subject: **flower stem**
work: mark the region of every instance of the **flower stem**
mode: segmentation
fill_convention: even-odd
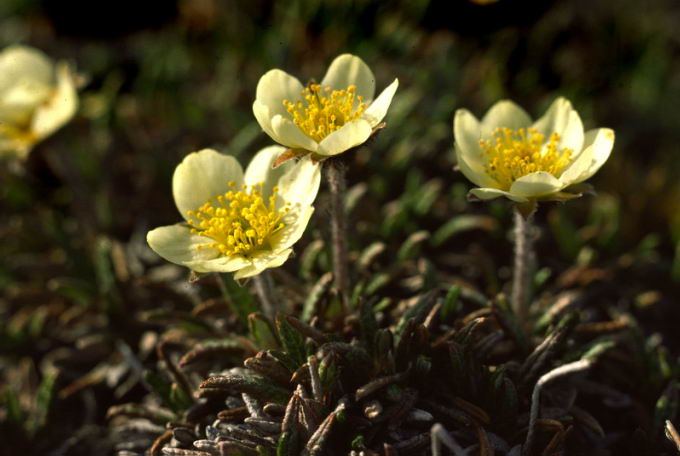
[[[333,256],[333,268],[336,287],[341,299],[342,305],[347,308],[349,301],[349,292],[350,286],[348,265],[347,236],[346,217],[344,205],[344,196],[346,187],[345,178],[345,165],[336,158],[331,158],[326,161],[326,175],[331,195],[331,225]]]
[[[273,289],[273,283],[268,271],[264,271],[253,277],[253,281],[255,289],[260,301],[262,311],[264,315],[270,318],[274,318],[276,311]]]
[[[528,312],[528,301],[530,285],[530,265],[533,254],[532,245],[532,224],[533,214],[529,214],[526,219],[516,207],[514,213],[514,223],[515,249],[512,292],[512,301],[513,309],[518,320],[522,324],[526,319]]]

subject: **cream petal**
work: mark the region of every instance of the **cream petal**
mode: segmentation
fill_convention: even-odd
[[[177,224],[178,225],[165,226],[154,229],[147,234],[147,241],[149,245],[157,254],[170,262],[184,266],[201,273],[214,272],[232,272],[247,266],[250,263],[241,257],[227,257],[220,255],[216,249],[210,248],[198,248],[198,246],[213,243],[211,239],[191,233],[188,227]]]
[[[563,173],[560,179],[568,184],[573,184],[582,182],[588,179],[598,171],[599,169],[608,159],[614,144],[615,135],[613,130],[606,128],[589,130],[585,135],[584,144],[584,150],[574,163]]]
[[[563,97],[559,97],[553,102],[544,115],[535,122],[532,126],[540,133],[546,136],[546,142],[553,131],[561,136],[561,147],[568,147],[577,152],[581,151],[581,147],[583,142],[583,126],[580,117],[577,112],[573,109],[571,103]]]
[[[509,192],[514,195],[529,198],[545,195],[559,191],[565,186],[561,181],[548,172],[542,171],[538,171],[518,178],[510,187]]]
[[[462,153],[459,146],[455,148],[458,167],[465,177],[473,183],[481,187],[498,187],[498,183],[483,171],[479,171],[478,168],[473,168]]]
[[[355,85],[357,88],[356,94],[363,97],[365,102],[369,102],[373,99],[375,92],[375,78],[372,71],[361,58],[350,54],[342,54],[333,60],[321,82],[321,87],[329,87],[334,90],[342,90],[346,89],[351,85]]]
[[[188,220],[187,212],[196,210],[210,199],[224,193],[229,190],[228,182],[233,181],[239,188],[243,183],[243,172],[241,166],[234,157],[222,154],[210,149],[205,149],[189,154],[175,169],[172,186],[175,203],[182,216]]]
[[[557,132],[560,136],[560,142],[559,144],[561,148],[570,148],[576,159],[578,152],[582,150],[584,138],[584,129],[583,124],[577,111],[573,110],[569,113],[566,124],[561,132]]]
[[[49,58],[43,53],[37,49],[21,45],[14,45],[6,48],[0,53],[0,99],[2,99],[6,91],[16,85],[25,81],[32,81],[37,84],[43,86],[50,86],[53,82],[53,66]]]
[[[277,142],[288,147],[308,150],[314,152],[318,149],[318,145],[315,141],[304,134],[300,128],[287,118],[280,115],[274,115],[271,121],[272,131],[277,138]]]
[[[459,168],[469,180],[481,187],[497,187],[498,185],[494,179],[486,174],[484,167],[486,161],[482,150],[479,145],[479,141],[481,137],[480,123],[475,116],[465,109],[458,109],[455,114],[453,124],[453,128],[455,140],[455,151]]]
[[[310,206],[293,206],[287,214],[281,219],[285,227],[273,235],[270,242],[274,246],[274,250],[278,250],[290,247],[298,241],[302,236],[307,226],[314,211],[314,208]]]
[[[11,124],[20,127],[27,127],[32,115],[37,107],[48,99],[52,90],[51,85],[46,85],[31,79],[17,81],[18,83],[4,91],[0,100],[0,122]]]
[[[233,279],[239,280],[256,275],[268,268],[279,267],[286,261],[292,252],[292,249],[286,249],[275,252],[268,252],[257,255],[251,261],[249,265],[237,271]]]
[[[213,242],[211,239],[191,233],[187,226],[176,224],[157,228],[147,233],[147,242],[152,249],[159,255],[165,259],[176,264],[183,265],[188,262],[197,262],[211,260],[219,256],[219,252],[215,249],[209,248],[205,248],[199,249],[198,246]]]
[[[318,162],[314,162],[310,156],[305,156],[287,170],[285,174],[278,180],[279,194],[283,201],[296,205],[308,206],[313,203],[317,195],[319,189],[321,176],[321,167]],[[285,164],[294,164],[292,160]]]
[[[273,164],[280,155],[287,150],[284,146],[273,145],[260,150],[252,159],[246,169],[244,177],[244,183],[250,186],[259,184],[263,184],[262,195],[266,200],[271,194],[272,188],[277,185],[280,179],[285,173],[293,168],[295,164],[294,161],[289,161],[280,165],[276,168],[273,168]]]
[[[531,119],[527,113],[523,109],[513,102],[509,100],[501,100],[493,105],[486,113],[481,122],[482,137],[488,137],[492,135],[494,129],[504,127],[512,129],[526,128],[531,125]]]
[[[269,136],[276,142],[280,142],[279,138],[274,134],[271,124],[271,120],[272,116],[268,107],[260,102],[256,100],[253,104],[253,113],[258,123],[265,133]]]
[[[78,98],[74,80],[71,72],[65,63],[60,63],[57,68],[57,85],[55,93],[50,96],[50,98],[35,111],[32,121],[32,131],[38,138],[42,138],[52,133],[71,119],[76,112],[78,105]]]
[[[367,120],[361,118],[344,125],[339,129],[326,136],[319,144],[319,148],[316,152],[321,155],[326,156],[331,156],[339,154],[353,147],[355,147],[365,142],[372,135],[372,128]]]
[[[298,79],[279,69],[273,69],[264,74],[259,81],[256,90],[256,100],[269,108],[269,112],[271,117],[278,115],[289,117],[290,115],[283,103],[285,99],[293,103],[302,100],[302,91],[305,89]]]
[[[251,263],[242,257],[230,257],[222,256],[211,260],[195,261],[185,263],[184,265],[194,271],[202,273],[215,272],[225,273],[232,272],[248,267]]]
[[[524,203],[528,202],[528,199],[524,197],[512,194],[508,192],[499,189],[493,188],[474,188],[470,190],[471,194],[478,198],[482,200],[489,200],[494,199],[500,197],[506,197],[511,200],[520,203]]]
[[[379,96],[367,107],[362,116],[364,118],[370,123],[371,127],[374,127],[382,121],[386,114],[398,87],[398,79],[395,79],[387,88],[383,90]]]

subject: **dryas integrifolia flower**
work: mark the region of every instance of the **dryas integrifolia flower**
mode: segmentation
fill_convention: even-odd
[[[614,131],[607,128],[592,129],[584,133],[582,121],[568,100],[558,97],[541,118],[533,122],[524,110],[512,102],[507,100],[496,102],[480,121],[466,109],[457,110],[453,123],[455,147],[459,168],[467,178],[479,187],[471,190],[471,195],[483,200],[505,197],[521,205],[535,206],[536,201],[569,199],[581,195],[569,192],[578,184],[591,177],[609,157],[614,141]]]
[[[71,119],[77,110],[78,100],[73,75],[65,62],[54,63],[39,50],[24,45],[12,45],[0,52],[0,155],[12,155],[23,159],[35,144],[58,129]]]
[[[347,53],[337,57],[331,64],[320,83],[313,83],[305,87],[294,77],[279,69],[270,70],[259,79],[253,109],[254,114],[262,129],[275,141],[302,154],[310,152],[315,159],[319,160],[339,154],[363,143],[369,138],[385,116],[398,86],[398,79],[394,81],[375,99],[375,78],[369,67],[358,57]]]
[[[307,157],[295,162],[291,161],[272,169],[273,162],[285,149],[279,146],[271,146],[257,152],[244,173],[236,158],[207,149],[189,154],[177,167],[173,176],[172,188],[175,203],[185,221],[179,224],[157,228],[148,233],[147,240],[153,250],[168,261],[185,266],[196,272],[236,272],[235,279],[253,276],[268,268],[277,267],[284,263],[291,253],[293,244],[300,239],[314,210],[312,204],[317,194],[320,182],[320,166]]]

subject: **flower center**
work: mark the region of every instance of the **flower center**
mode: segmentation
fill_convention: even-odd
[[[513,130],[505,127],[494,130],[492,140],[480,140],[480,146],[487,156],[485,167],[486,172],[498,182],[502,190],[508,190],[517,179],[528,174],[539,171],[546,171],[557,178],[571,161],[573,151],[568,148],[559,148],[560,135],[556,133],[551,134],[547,143],[545,143],[545,135],[539,133],[534,128]]]
[[[312,84],[301,92],[304,101],[294,103],[284,99],[283,104],[291,115],[295,124],[302,130],[305,135],[318,142],[347,123],[359,119],[365,110],[367,105],[363,102],[363,96],[356,96],[356,86],[350,85],[346,90],[332,90],[327,87],[323,88],[317,84]]]
[[[271,248],[270,241],[272,235],[282,229],[285,225],[281,222],[282,216],[290,209],[276,210],[276,194],[278,190],[275,186],[266,203],[262,195],[262,183],[249,187],[244,185],[240,191],[230,191],[209,200],[195,211],[188,211],[189,223],[192,233],[211,238],[216,242],[198,245],[197,249],[211,247],[219,250],[222,254],[230,256],[241,255],[247,257],[255,251]],[[236,187],[235,182],[229,182],[229,187]]]

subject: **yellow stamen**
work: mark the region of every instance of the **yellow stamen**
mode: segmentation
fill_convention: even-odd
[[[571,161],[573,151],[568,148],[558,148],[560,137],[557,133],[552,133],[546,144],[545,135],[538,133],[536,129],[523,129],[514,130],[507,128],[498,128],[493,132],[494,140],[480,140],[480,146],[487,156],[487,162],[484,166],[487,174],[494,178],[500,185],[501,189],[507,191],[518,178],[537,171],[545,171],[558,178]]]
[[[276,209],[276,201],[277,187],[273,189],[272,194],[266,203],[262,195],[262,184],[251,186],[244,185],[240,191],[231,190],[223,194],[210,199],[195,211],[188,211],[189,223],[192,233],[213,239],[216,242],[198,245],[196,249],[209,248],[215,248],[225,255],[230,256],[235,256],[239,255],[247,258],[257,251],[271,248],[271,239],[273,234],[281,230],[285,225],[281,222],[282,216],[290,209],[286,208],[281,210]],[[229,182],[228,187],[235,188],[235,182]]]
[[[284,99],[283,104],[292,118],[294,123],[302,130],[305,135],[318,142],[347,123],[359,119],[365,110],[367,105],[363,102],[363,96],[356,96],[356,86],[350,85],[346,90],[332,90],[328,88],[323,88],[317,84],[313,84],[302,91],[303,100],[295,103]]]

